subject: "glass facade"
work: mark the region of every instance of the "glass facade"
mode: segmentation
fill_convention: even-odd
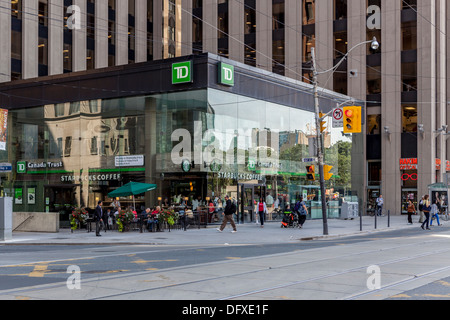
[[[227,194],[248,203],[240,208],[240,220],[250,221],[254,218],[246,208],[263,196],[271,209],[289,207],[301,196],[307,199],[311,218],[321,218],[319,182],[306,179],[306,164],[301,160],[315,156],[315,134],[314,113],[210,88],[198,90],[114,99],[82,101],[47,105],[9,111],[9,150],[1,153],[3,160],[13,163],[13,173],[2,175],[2,192],[14,198],[14,212],[61,212],[61,221],[67,220],[71,207],[83,206],[94,208],[99,199],[107,205],[113,201],[106,195],[118,187],[131,181],[157,183],[158,189],[136,198],[137,209],[161,204],[167,198],[171,205],[187,199],[190,205],[194,199],[213,199]],[[345,196],[347,201],[358,201],[352,194],[352,137],[342,135],[340,129],[329,129],[324,138],[325,162],[332,167],[333,178],[327,182],[327,195],[330,217],[338,217],[340,206]],[[129,198],[120,198],[121,206],[130,205],[134,202]],[[247,194],[248,188],[254,188]]]

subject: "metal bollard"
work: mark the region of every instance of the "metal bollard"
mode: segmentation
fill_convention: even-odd
[[[390,228],[390,210],[388,210],[388,228]]]
[[[374,228],[377,229],[377,219],[378,213],[376,209],[375,214],[375,223],[374,221],[375,225]]]

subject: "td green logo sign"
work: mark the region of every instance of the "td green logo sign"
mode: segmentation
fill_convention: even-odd
[[[218,80],[220,84],[230,86],[234,86],[234,66],[220,62],[219,65],[219,78]]]
[[[184,62],[176,63],[172,64],[172,84],[190,83],[194,81],[193,80],[192,61],[186,61],[188,62]]]
[[[18,161],[17,164],[17,173],[25,173],[27,172],[26,165],[26,161]]]

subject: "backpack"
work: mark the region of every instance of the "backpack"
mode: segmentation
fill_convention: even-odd
[[[307,211],[306,210],[302,204],[300,204],[300,209],[299,214],[303,216],[306,216],[307,215]]]
[[[294,207],[293,212],[299,212],[299,211],[301,207],[301,202],[299,201],[297,201]]]
[[[419,211],[423,211],[423,201],[422,199],[419,203],[419,208],[418,206]]]
[[[237,213],[236,212],[236,204],[232,202],[231,204],[230,213],[231,214]]]
[[[259,204],[259,212],[263,212],[264,210],[264,205],[261,201]]]

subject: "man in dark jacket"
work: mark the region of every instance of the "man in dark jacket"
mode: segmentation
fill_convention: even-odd
[[[229,221],[233,229],[232,233],[233,233],[237,232],[235,223],[233,219],[233,214],[234,214],[236,210],[236,206],[232,203],[231,199],[226,194],[225,198],[226,204],[224,211],[224,218],[221,227],[216,229],[217,231],[222,232],[226,226],[228,222]]]
[[[103,217],[102,205],[102,201],[99,201],[94,213],[94,217],[96,224],[96,236],[101,236],[100,233],[100,225],[103,221],[102,217]]]

